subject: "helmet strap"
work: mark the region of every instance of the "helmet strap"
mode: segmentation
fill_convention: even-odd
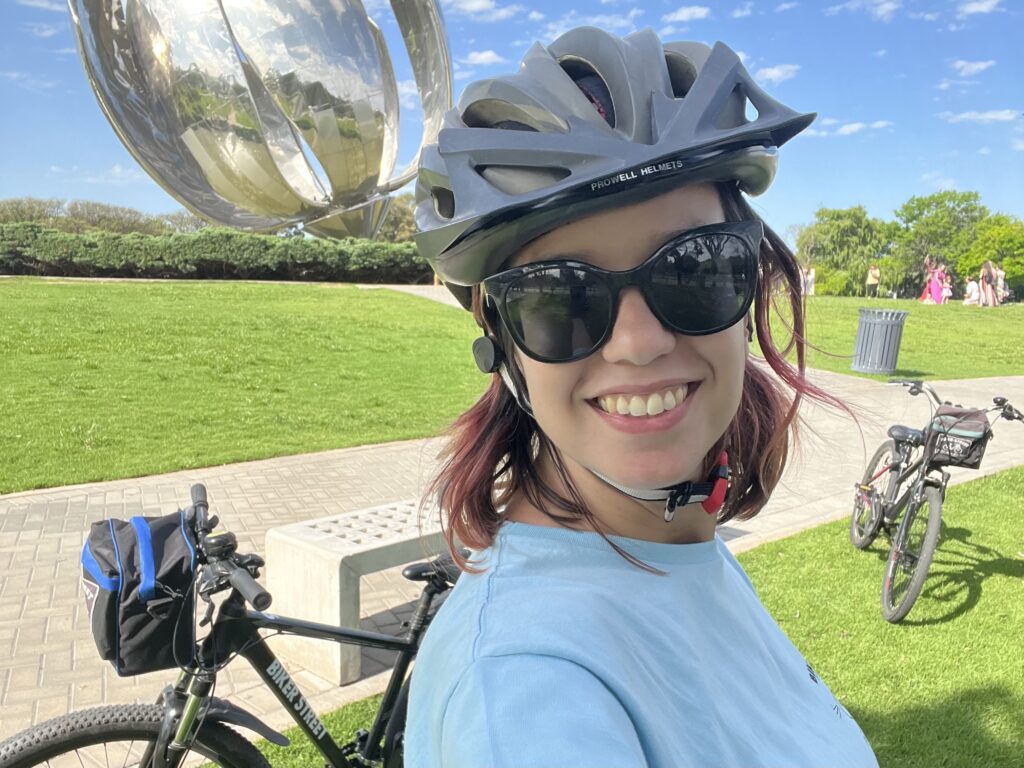
[[[704,511],[709,515],[716,515],[724,503],[730,475],[727,452],[723,451],[708,481],[696,483],[689,481],[665,488],[652,490],[634,489],[616,482],[593,469],[588,470],[600,479],[617,490],[633,498],[644,501],[666,501],[664,519],[666,523],[672,522],[678,507],[693,503],[700,503]]]

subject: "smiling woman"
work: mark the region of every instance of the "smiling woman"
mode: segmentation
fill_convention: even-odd
[[[735,53],[722,44],[662,43],[650,29],[622,38],[584,27],[528,52],[518,73],[471,84],[422,158],[417,193],[418,247],[484,331],[474,345],[476,362],[492,379],[482,398],[455,423],[441,472],[432,486],[453,553],[465,572],[426,635],[412,680],[405,751],[406,766],[598,766],[672,768],[679,766],[877,766],[860,729],[765,611],[744,572],[716,533],[718,522],[758,514],[784,470],[802,395],[839,405],[805,380],[799,268],[783,242],[754,214],[742,195],[764,192],[776,172],[776,148],[808,126],[814,117],[785,108],[754,84]],[[772,305],[780,291],[788,305],[794,335],[782,345],[771,334]],[[764,361],[753,359],[748,348],[755,329]],[[457,542],[471,547],[470,559],[459,557]],[[784,360],[792,346],[797,366]]]

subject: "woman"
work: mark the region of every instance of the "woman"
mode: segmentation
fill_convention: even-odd
[[[979,276],[979,283],[981,290],[981,300],[982,306],[988,306],[993,307],[998,305],[999,301],[996,295],[995,290],[996,279],[995,270],[990,260],[986,260],[982,265]]]
[[[969,277],[965,287],[965,297],[963,301],[963,305],[978,305],[980,300],[980,294],[978,282],[972,276]]]
[[[835,402],[804,380],[800,268],[783,242],[756,217],[740,192],[764,192],[774,176],[777,149],[814,119],[784,107],[758,88],[730,48],[660,41],[650,29],[622,38],[583,27],[528,52],[518,74],[472,83],[446,119],[437,144],[424,149],[417,189],[417,246],[485,332],[473,345],[478,367],[492,375],[488,391],[455,423],[441,472],[433,485],[452,550],[457,540],[472,550],[465,571],[425,636],[413,674],[404,754],[408,767],[567,766],[876,766],[876,759],[857,725],[766,612],[739,564],[714,532],[719,521],[756,515],[783,473],[801,394]],[[787,363],[768,325],[775,287],[782,285],[795,330],[796,368]],[[768,365],[751,358],[748,345],[754,330]],[[759,116],[743,117],[748,98]]]
[[[877,294],[880,281],[880,269],[876,263],[872,262],[869,266],[866,282],[866,295],[871,298],[877,298]]]

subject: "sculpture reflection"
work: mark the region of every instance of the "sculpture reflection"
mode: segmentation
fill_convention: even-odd
[[[389,205],[387,195],[413,178],[416,160],[392,178],[397,155],[399,132],[398,86],[383,35],[356,0],[68,0],[86,73],[109,122],[144,169],[187,208],[218,223],[247,230],[267,230],[302,223],[311,231],[330,236],[374,236]],[[435,139],[444,111],[451,106],[450,63],[436,0],[394,0],[393,8],[411,60],[424,112],[422,144]],[[309,160],[313,157],[326,178],[321,179]]]

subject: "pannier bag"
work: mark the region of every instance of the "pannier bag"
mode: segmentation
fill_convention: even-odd
[[[961,408],[943,405],[937,408],[927,431],[925,446],[932,465],[953,466],[975,469],[979,468],[988,442],[992,434],[986,411],[977,409]]]
[[[129,521],[109,519],[93,523],[82,552],[83,584],[92,633],[101,657],[111,662],[119,676],[129,676],[177,667],[188,663],[195,655],[194,592],[192,586],[196,565],[195,541],[183,512],[161,517],[133,517]]]

